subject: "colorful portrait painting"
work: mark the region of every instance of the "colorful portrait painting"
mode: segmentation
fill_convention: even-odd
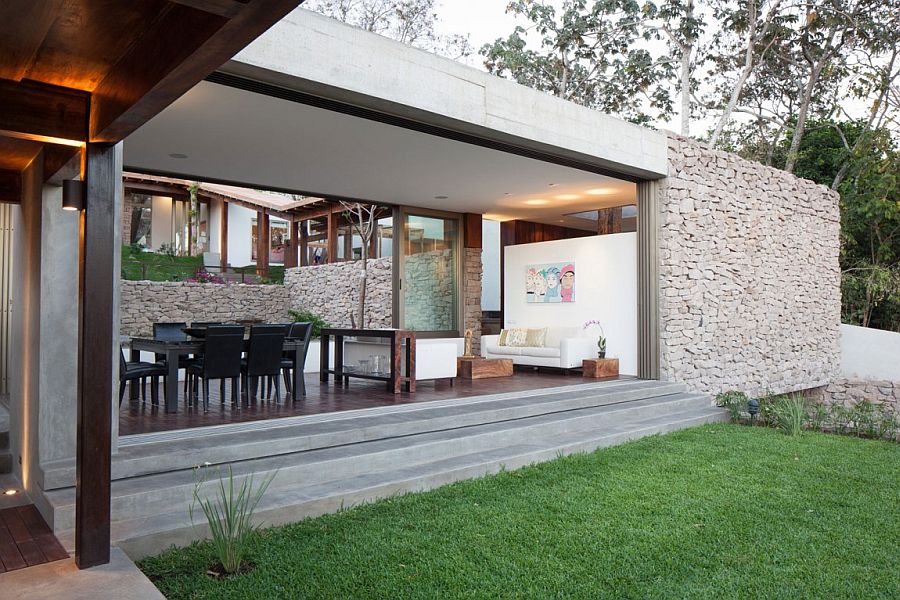
[[[574,260],[569,262],[549,263],[537,265],[527,265],[525,271],[526,303],[570,303],[575,301],[575,271]]]

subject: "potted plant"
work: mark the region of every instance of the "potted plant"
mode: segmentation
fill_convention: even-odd
[[[597,342],[598,352],[598,358],[602,359],[606,357],[606,349],[607,341],[605,337],[603,328],[601,324],[598,320],[589,320],[583,324],[583,329],[586,330],[596,326],[600,331]]]

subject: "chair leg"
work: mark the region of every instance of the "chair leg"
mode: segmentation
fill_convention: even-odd
[[[299,378],[300,382],[300,388],[299,392],[300,397],[305,397],[306,395],[305,380],[305,376],[301,373]]]
[[[225,391],[226,389],[225,384],[226,382],[224,378],[220,380],[220,394],[221,404],[224,405],[225,403]]]
[[[120,380],[119,391],[119,406],[121,407],[122,402],[123,400],[125,388],[125,382],[124,380]]]
[[[281,389],[280,384],[281,386],[280,378],[276,375],[270,378],[270,379],[274,380],[275,394],[275,399],[277,403],[282,399],[281,394]]]
[[[231,380],[232,404],[239,407],[239,394],[238,396],[239,378],[234,376]]]
[[[271,376],[267,376],[264,378],[265,384],[265,388],[264,392],[266,401],[267,399],[268,401],[271,397],[272,380]]]
[[[203,378],[202,384],[203,386],[203,397],[204,411],[209,411],[209,381],[207,378]]]
[[[282,375],[285,385],[286,390],[289,395],[293,393],[292,386],[291,382],[290,369],[282,369]]]
[[[151,401],[153,406],[159,406],[159,377],[154,375],[151,379]]]
[[[140,379],[141,391],[141,397],[142,403],[146,403],[146,377],[144,377]]]

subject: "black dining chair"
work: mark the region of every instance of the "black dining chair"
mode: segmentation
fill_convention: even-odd
[[[299,362],[302,370],[304,364],[305,364],[312,333],[312,323],[308,322],[296,322],[288,325],[286,329],[286,338],[293,341],[302,342],[302,347],[296,351],[301,354]],[[284,352],[282,356],[281,368],[288,393],[293,395],[291,372],[293,370],[294,362],[293,352]],[[298,395],[305,397],[306,393],[304,377],[301,374],[300,381],[301,388]]]
[[[189,339],[185,329],[187,326],[186,322],[161,322],[153,324],[153,336],[155,340],[181,342]],[[187,370],[188,367],[196,362],[197,357],[192,357],[185,355],[179,355],[178,368]],[[156,352],[155,357],[156,362],[162,364],[166,364],[166,356]],[[188,388],[188,378],[185,376],[184,387],[184,393],[187,394]]]
[[[129,381],[140,380],[141,388],[142,401],[146,403],[146,379],[151,377],[151,403],[158,406],[159,400],[159,378],[163,377],[164,382],[167,374],[167,370],[165,366],[157,363],[153,363],[137,361],[126,361],[124,351],[120,346],[119,398],[120,407],[124,396],[125,386]]]
[[[271,395],[271,385],[273,377],[276,396],[280,396],[280,375],[286,325],[251,325],[247,355],[242,364],[243,386],[249,400],[255,397],[259,379],[263,377],[266,384],[266,399]]]
[[[202,381],[204,410],[209,410],[209,380],[220,379],[221,402],[225,403],[225,380],[230,378],[232,387],[232,404],[238,404],[238,388],[241,369],[244,335],[244,327],[237,325],[210,325],[204,340],[204,355],[188,368],[189,403],[198,401],[197,394],[198,383]]]

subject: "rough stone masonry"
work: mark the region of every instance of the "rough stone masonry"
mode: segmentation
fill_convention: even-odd
[[[733,389],[756,395],[802,390],[826,385],[834,380],[840,365],[840,271],[838,261],[840,220],[837,194],[825,187],[725,152],[715,151],[693,140],[669,135],[669,177],[660,182],[659,256],[661,373],[665,379],[683,382],[695,390],[712,393]]]

